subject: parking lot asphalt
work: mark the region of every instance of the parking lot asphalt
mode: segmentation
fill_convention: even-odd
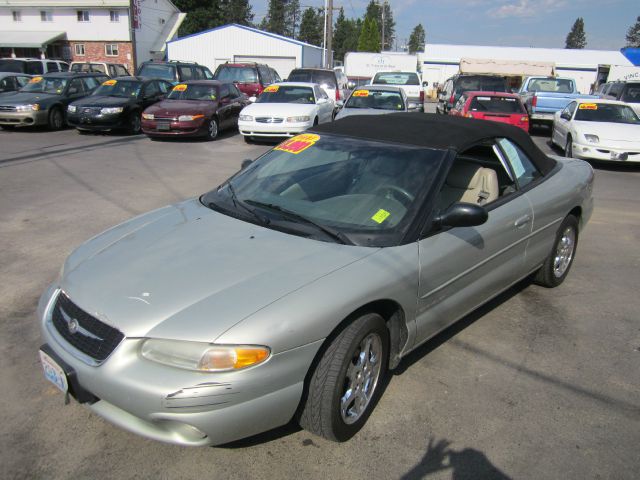
[[[43,377],[37,354],[41,341],[35,310],[38,296],[55,277],[65,257],[82,242],[105,229],[145,211],[203,193],[239,169],[242,159],[255,157],[271,146],[246,144],[236,132],[225,133],[218,141],[151,141],[143,136],[81,135],[72,130],[54,131],[0,131],[0,367],[0,477],[21,479],[113,479],[117,478],[198,479],[308,478],[461,479],[635,479],[640,471],[640,324],[639,268],[640,212],[637,207],[640,169],[596,165],[595,206],[593,217],[580,239],[576,259],[566,282],[557,289],[547,289],[522,282],[412,353],[390,379],[383,397],[362,431],[348,443],[336,445],[291,425],[230,445],[216,448],[185,448],[150,441],[112,426],[73,401],[65,406],[63,395]],[[536,143],[549,152],[547,131],[534,132]]]

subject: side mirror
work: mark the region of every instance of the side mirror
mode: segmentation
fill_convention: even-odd
[[[423,87],[428,87],[429,83],[427,81],[423,81],[422,84]]]
[[[335,103],[337,108],[341,109],[342,108],[344,107],[344,101],[342,100],[337,100]]]
[[[245,169],[253,163],[253,160],[249,159],[244,159],[241,163],[241,170],[243,170]]]
[[[317,104],[324,104],[328,102],[328,99],[326,98],[320,98],[317,100]]]
[[[442,227],[468,227],[482,225],[488,220],[488,211],[482,206],[470,203],[459,202],[452,205],[443,213],[435,219],[436,224]]]
[[[355,82],[351,81],[350,80],[347,84],[347,88],[350,90],[354,89],[356,86]]]
[[[571,115],[566,112],[562,112],[560,115],[561,118],[569,121],[571,119]]]

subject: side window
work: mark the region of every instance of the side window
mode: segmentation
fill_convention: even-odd
[[[162,81],[157,81],[159,89],[162,94],[167,94],[173,87],[172,85],[166,82]]]
[[[191,67],[185,66],[179,66],[178,69],[180,78],[182,82],[190,80],[194,79],[194,75]]]
[[[65,71],[69,71],[69,64],[68,64],[64,62],[58,62],[60,69],[60,71],[67,72]]]
[[[619,98],[620,94],[622,91],[624,84],[620,83],[613,83],[608,93],[609,95],[613,96],[617,99]]]
[[[155,82],[150,82],[145,88],[144,94],[142,94],[146,97],[152,97],[156,96],[160,94],[160,91],[157,85],[157,82],[153,81]]]
[[[229,85],[231,96],[231,97],[236,98],[241,96],[242,95],[235,85]]]
[[[69,95],[83,94],[84,93],[84,89],[82,80],[79,78],[74,78],[76,79],[72,79],[69,85],[68,92]],[[83,79],[86,80],[88,79]]]
[[[519,188],[523,188],[524,187],[539,177],[540,177],[540,173],[527,156],[518,146],[506,138],[501,138],[497,142],[512,168],[517,180]]]
[[[567,111],[570,117],[573,117],[573,113],[574,114],[577,107],[577,102],[572,102],[568,105],[567,110]]]
[[[204,76],[204,78],[210,80],[214,78],[212,72],[206,67],[200,67]]]
[[[273,81],[271,77],[271,74],[268,68],[260,66],[258,69],[261,79],[262,86],[263,85],[267,85],[273,83]]]
[[[319,88],[319,93],[318,97],[321,98],[325,99],[329,99],[329,98],[326,92],[323,88]]]
[[[84,82],[86,92],[87,91],[91,91],[98,87],[99,83],[97,79],[93,77],[87,77],[82,79],[83,83]]]
[[[21,88],[28,84],[31,79],[30,77],[16,77],[17,85],[18,83],[18,88]]]
[[[276,70],[272,69],[271,70],[272,78],[274,83],[278,83],[282,81],[281,78]]]
[[[111,77],[115,77],[119,75],[117,73],[115,67],[116,66],[111,65],[108,65],[108,72]]]
[[[462,111],[462,110],[467,99],[464,95],[462,95],[454,107],[455,110]]]
[[[43,69],[43,65],[41,61],[30,61],[26,63],[26,73],[33,75],[40,75],[44,73]]]
[[[229,85],[227,84],[222,84],[220,88],[220,94],[221,100],[228,99],[230,96],[230,92]]]
[[[56,62],[47,62],[47,72],[56,72],[60,71]]]
[[[0,80],[0,92],[8,91],[12,91],[16,89],[16,85],[14,77],[6,77]]]
[[[128,76],[128,72],[127,71],[123,66],[119,65],[115,65],[114,67],[116,72],[118,76]]]

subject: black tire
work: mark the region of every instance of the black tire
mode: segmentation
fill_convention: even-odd
[[[565,147],[565,157],[568,158],[572,158],[573,155],[572,150],[572,139],[570,135],[567,136],[567,141]]]
[[[127,129],[128,133],[132,135],[138,135],[141,131],[141,119],[140,115],[141,115],[139,111],[135,111],[130,114],[128,121],[128,125]]]
[[[207,131],[206,135],[209,140],[214,140],[218,137],[219,133],[219,127],[217,119],[214,117],[212,118],[211,118],[207,124]]]
[[[252,137],[247,136],[243,136],[244,138],[245,143],[250,144],[254,143],[253,142],[253,141]]]
[[[574,259],[577,250],[579,230],[578,219],[572,215],[568,215],[561,224],[558,230],[551,252],[540,269],[535,273],[534,282],[539,285],[549,288],[553,288],[558,286],[564,281],[568,274]]]
[[[5,130],[14,130],[15,128],[15,126],[13,125],[0,125],[0,129],[1,128]]]
[[[346,441],[358,432],[365,423],[376,404],[384,387],[389,355],[389,334],[383,318],[375,313],[369,313],[361,316],[349,324],[334,338],[330,341],[310,375],[298,418],[300,426],[310,432],[332,441]],[[359,408],[355,401],[357,395],[344,404],[348,407],[343,414],[341,401],[349,390],[357,392],[365,392],[364,397],[368,399],[360,412],[353,412]],[[355,377],[359,379],[368,377],[367,369],[374,377],[371,388],[367,390],[366,385],[355,385],[348,377],[349,372],[353,376],[354,370],[363,373]],[[362,344],[370,340],[371,351],[379,350],[377,355],[363,355]],[[358,363],[365,357],[369,359],[359,371]],[[370,362],[371,358],[378,361]]]
[[[48,120],[48,126],[50,130],[59,130],[63,128],[65,124],[64,113],[59,107],[52,107],[49,113]]]
[[[319,123],[318,117],[317,116],[314,120],[313,126],[317,126]]]

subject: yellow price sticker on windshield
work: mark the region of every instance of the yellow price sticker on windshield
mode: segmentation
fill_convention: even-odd
[[[381,209],[377,211],[375,215],[371,217],[372,220],[379,224],[380,224],[386,220],[390,215],[390,213],[383,209]]]
[[[309,148],[316,143],[320,139],[320,135],[310,134],[302,134],[294,137],[282,143],[274,149],[277,150],[295,154],[297,154]]]
[[[270,85],[264,89],[264,92],[270,93],[274,93],[278,91],[279,90],[279,86],[277,85]]]
[[[104,84],[101,85],[108,86],[112,86],[116,84],[118,82],[115,80],[108,80],[102,83]]]
[[[357,97],[368,97],[370,93],[369,90],[357,90],[355,91],[354,91],[352,96]]]
[[[44,78],[40,76],[36,76],[31,79],[29,83],[38,83],[42,81],[43,79]]]
[[[186,91],[187,89],[187,85],[185,84],[177,84],[173,89],[173,91],[180,91],[178,92]]]
[[[598,108],[597,104],[593,103],[583,103],[579,105],[579,109],[582,110],[597,110]]]

